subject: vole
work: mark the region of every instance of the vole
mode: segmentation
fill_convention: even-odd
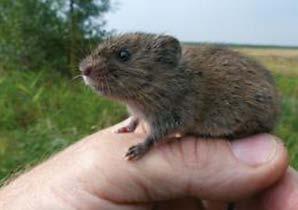
[[[204,44],[193,47],[183,47],[176,38],[168,35],[160,35],[145,33],[129,33],[107,38],[104,42],[100,43],[96,49],[79,64],[85,83],[104,96],[125,103],[134,119],[125,127],[120,129],[119,132],[132,132],[136,127],[140,119],[145,120],[151,129],[147,138],[143,142],[129,148],[125,157],[130,160],[141,158],[154,145],[173,133],[178,132],[182,135],[192,135],[205,138],[224,138],[231,140],[259,133],[272,131],[277,120],[280,108],[280,99],[271,74],[266,68],[252,59],[244,56],[237,52],[222,46]]]

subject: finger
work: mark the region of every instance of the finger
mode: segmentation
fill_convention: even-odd
[[[247,210],[251,209],[262,210],[298,210],[298,173],[290,167],[286,173],[280,181],[265,191],[261,194],[247,201],[239,203],[237,207],[240,210]]]
[[[261,204],[264,210],[277,210],[281,209],[288,210],[294,210],[298,209],[298,173],[291,168],[290,168],[285,175],[281,181],[280,181],[274,186],[270,188],[265,192],[261,198]]]
[[[287,166],[287,157],[285,149],[283,145],[271,135],[263,134],[232,142],[228,142],[224,140],[211,140],[191,138],[184,138],[180,141],[173,141],[168,144],[163,144],[154,148],[140,160],[132,162],[125,161],[122,157],[128,147],[143,140],[145,136],[132,134],[100,134],[101,141],[94,141],[92,140],[96,135],[89,137],[89,141],[91,142],[90,151],[94,150],[98,155],[98,160],[96,164],[100,164],[100,171],[94,172],[94,182],[98,183],[94,190],[100,195],[108,199],[113,199],[118,202],[143,202],[157,200],[163,200],[185,196],[193,196],[204,199],[211,200],[232,201],[244,198],[267,187],[278,180],[283,174]],[[117,139],[123,139],[119,142]]]

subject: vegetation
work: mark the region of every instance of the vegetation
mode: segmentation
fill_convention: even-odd
[[[63,72],[64,74],[73,75],[72,67],[77,66],[77,59],[83,51],[87,50],[89,44],[94,42],[94,40],[99,41],[105,34],[104,28],[105,22],[101,16],[110,9],[110,0],[13,0],[0,0],[0,58],[1,62],[0,67],[8,70],[13,69],[32,71],[33,70],[39,70],[41,66],[49,70]]]
[[[35,163],[68,145],[86,135],[117,122],[126,117],[126,112],[124,107],[98,96],[90,90],[79,80],[70,80],[65,77],[62,77],[60,73],[43,70],[26,72],[22,71],[4,71],[0,69],[0,173],[0,178],[5,178],[16,171]],[[290,153],[292,165],[298,169],[298,64],[298,50],[282,49],[266,49],[236,48],[240,51],[259,60],[273,71],[279,87],[283,95],[283,114],[279,125],[276,130],[276,134],[284,139]]]
[[[63,148],[74,141],[101,128],[108,126],[126,117],[125,109],[119,105],[108,101],[98,96],[81,83],[83,82],[67,80],[58,73],[42,71],[38,72],[32,72],[12,71],[12,72],[1,74],[0,79],[0,164],[0,178],[7,176],[14,171],[41,160],[54,152]]]
[[[78,58],[82,57],[94,42],[99,42],[106,33],[104,29],[105,22],[102,16],[111,8],[110,0],[0,0],[0,7],[0,145],[0,179],[7,175],[13,170],[17,170],[46,156],[70,143],[74,140],[90,132],[95,128],[103,127],[117,121],[124,111],[118,106],[98,98],[83,88],[76,82],[71,82],[66,75],[71,76],[78,74],[72,69],[77,69]]]

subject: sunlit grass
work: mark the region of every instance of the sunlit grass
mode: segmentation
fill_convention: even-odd
[[[298,77],[298,49],[273,49],[269,48],[263,49],[257,48],[259,49],[245,48],[240,48],[239,51],[249,56],[253,57],[257,59],[267,66],[272,72],[279,74],[283,74],[285,75]]]

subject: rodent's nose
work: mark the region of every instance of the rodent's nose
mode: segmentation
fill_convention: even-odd
[[[92,71],[92,67],[85,67],[87,68],[83,69],[82,73],[84,74],[82,75],[89,76],[90,75]]]

